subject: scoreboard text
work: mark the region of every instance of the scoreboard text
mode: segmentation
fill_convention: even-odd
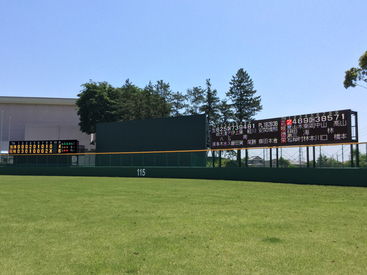
[[[216,125],[211,128],[211,148],[216,149],[237,148],[278,146],[304,145],[337,143],[357,142],[357,137],[352,137],[352,123],[351,114],[357,114],[350,110],[335,111],[278,118],[235,123],[222,124]]]
[[[61,154],[74,153],[78,153],[78,147],[79,143],[78,140],[53,140],[49,141],[9,141],[9,154]]]

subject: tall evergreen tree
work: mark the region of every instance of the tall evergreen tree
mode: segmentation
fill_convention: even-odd
[[[200,86],[198,87],[194,87],[191,89],[187,89],[187,94],[186,94],[188,102],[188,104],[187,108],[185,112],[186,115],[197,115],[201,113],[201,109],[203,104],[204,104],[204,93],[205,91]]]
[[[159,117],[169,117],[171,108],[170,103],[171,91],[169,83],[166,83],[162,81],[164,80],[159,80],[155,86],[154,86],[157,93],[161,96],[162,102],[161,106],[160,107],[161,116]]]
[[[160,116],[160,106],[162,103],[162,99],[155,89],[151,81],[149,81],[149,84],[144,88],[143,92],[144,96],[143,95],[145,108],[144,113],[144,118],[159,118]]]
[[[171,111],[171,115],[175,117],[178,116],[182,116],[181,110],[187,107],[186,100],[186,96],[179,92],[175,92],[177,93],[172,93],[171,100],[171,104],[172,108]]]
[[[118,103],[119,111],[118,109],[119,115],[119,117],[117,121],[125,121],[138,119],[139,115],[140,106],[139,101],[139,96],[137,95],[139,92],[139,88],[131,83],[128,78],[122,87],[118,89],[120,93],[119,101]]]
[[[248,120],[253,119],[254,115],[262,109],[261,100],[260,96],[254,97],[255,93],[257,92],[254,88],[253,82],[248,73],[241,68],[237,72],[235,76],[232,76],[232,80],[230,82],[230,88],[226,95],[231,100],[234,111],[234,118],[239,121]]]
[[[224,100],[221,100],[218,106],[218,107],[220,114],[219,122],[222,123],[226,124],[230,122],[231,121],[233,117],[233,113],[232,108],[230,104],[228,104],[226,99],[222,99]]]
[[[232,80],[230,82],[230,88],[226,95],[231,100],[234,113],[233,118],[238,121],[241,122],[245,120],[247,121],[253,119],[254,115],[262,109],[260,96],[254,97],[255,92],[253,82],[249,75],[242,68],[237,71],[236,76],[232,76]],[[241,150],[237,150],[237,159],[240,164],[241,157]]]
[[[203,104],[200,108],[200,111],[206,114],[209,126],[210,125],[212,125],[218,122],[219,116],[219,104],[220,100],[217,94],[217,90],[215,88],[214,91],[211,87],[210,79],[206,79],[206,90],[205,88],[204,93],[203,98],[204,96]]]

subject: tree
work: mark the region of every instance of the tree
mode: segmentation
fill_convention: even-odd
[[[226,124],[230,122],[232,120],[233,116],[233,112],[230,104],[228,104],[226,99],[222,100],[221,100],[218,106],[219,112],[220,112],[219,117],[220,123],[222,123]]]
[[[171,111],[171,106],[164,97],[164,96],[168,97],[170,93],[169,84],[167,84],[162,81],[157,81],[157,85],[153,85],[151,82],[143,89],[142,89],[134,85],[126,79],[125,85],[119,88],[120,92],[119,105],[119,112],[120,116],[118,121],[137,120],[155,118],[168,117]]]
[[[202,105],[204,104],[204,93],[205,91],[200,86],[198,87],[194,87],[191,89],[187,89],[187,93],[186,95],[188,102],[188,106],[185,112],[186,115],[196,115],[200,114]]]
[[[84,88],[78,95],[79,98],[75,101],[78,108],[77,114],[79,115],[80,119],[79,125],[82,132],[89,134],[96,133],[96,124],[103,122],[109,122],[116,121],[118,118],[117,108],[118,92],[111,85],[106,82],[93,82],[91,79],[90,82],[80,85]]]
[[[357,81],[362,81],[366,83],[367,83],[367,51],[360,57],[359,62],[359,68],[355,68],[353,67],[345,72],[345,79],[343,83],[345,88],[360,86],[366,88],[367,90],[367,87],[357,84]]]
[[[162,101],[159,107],[160,107],[159,110],[161,114],[160,117],[167,117],[170,115],[171,107],[170,103],[171,91],[169,83],[162,82],[164,81],[162,80],[156,82],[158,83],[154,86],[157,93],[157,94],[161,96],[161,99]]]
[[[236,76],[232,76],[232,80],[230,82],[230,88],[226,95],[231,100],[234,113],[234,117],[237,121],[241,122],[244,120],[249,120],[253,119],[254,115],[258,112],[262,110],[261,100],[261,96],[254,97],[254,95],[257,91],[254,88],[253,82],[249,75],[242,68],[237,71]]]
[[[356,166],[357,155],[358,153],[359,163],[359,167],[367,167],[367,152],[366,154],[362,154],[359,150],[355,149],[353,149],[354,166]],[[349,160],[345,162],[345,166],[350,167],[352,166],[351,160]]]
[[[171,111],[171,115],[175,117],[180,116],[182,116],[181,112],[179,111],[185,108],[187,108],[186,99],[187,99],[186,96],[179,92],[175,92],[177,93],[172,93],[171,98],[171,104],[172,108]]]
[[[343,165],[342,163],[338,161],[331,157],[329,159],[325,154],[324,156],[323,154],[319,156],[316,161],[316,167],[342,167]]]
[[[162,99],[154,87],[151,81],[149,81],[149,84],[145,86],[144,90],[142,92],[143,106],[144,104],[143,115],[143,119],[152,118],[156,118],[160,117],[160,106],[162,103]]]
[[[168,117],[171,111],[171,105],[165,100],[164,96],[168,97],[170,92],[169,88],[169,84],[166,84],[162,81],[158,81],[158,84],[154,86],[150,83],[143,89],[134,85],[127,79],[122,87],[116,89],[106,82],[95,82],[91,81],[82,85],[83,89],[79,94],[76,103],[78,107],[78,114],[80,118],[80,130],[88,134],[95,133],[97,123],[146,119],[153,118]]]
[[[208,125],[213,125],[218,122],[219,116],[219,104],[220,100],[217,94],[217,90],[212,90],[211,87],[210,79],[206,79],[206,82],[207,88],[204,90],[203,97],[204,98],[203,103],[200,107],[199,110],[205,114],[206,114]]]
[[[284,167],[288,168],[286,167],[290,167],[292,166],[289,160],[285,159],[282,157],[280,157],[278,161],[279,168],[280,167]]]
[[[232,80],[230,82],[230,88],[226,95],[231,100],[234,113],[233,118],[240,122],[253,119],[254,115],[262,109],[260,96],[254,97],[255,92],[253,82],[249,75],[242,68],[237,71],[236,76],[232,76]],[[238,161],[239,160],[241,152],[238,149],[237,154]]]
[[[118,102],[118,118],[114,121],[125,121],[132,120],[141,119],[140,115],[141,115],[140,97],[141,89],[134,85],[127,79],[122,87],[118,88],[117,89],[119,93]]]

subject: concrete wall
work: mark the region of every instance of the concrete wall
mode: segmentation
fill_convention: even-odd
[[[14,141],[31,140],[45,140],[50,139],[54,140],[61,139],[78,139],[80,145],[84,145],[88,149],[94,149],[90,145],[90,136],[80,132],[78,124],[79,122],[79,117],[77,114],[77,107],[75,104],[76,99],[70,98],[41,98],[19,97],[0,97],[0,151],[8,151],[9,139]]]

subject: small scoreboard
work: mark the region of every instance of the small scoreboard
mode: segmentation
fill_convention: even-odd
[[[357,142],[357,112],[349,110],[341,110],[337,111],[333,111],[269,119],[243,122],[214,125],[211,129],[211,149],[239,148],[260,147],[303,145],[323,144]],[[351,119],[353,114],[354,120]]]
[[[40,154],[44,155],[49,154],[59,154],[78,153],[79,144],[78,140],[45,140],[41,141],[9,141],[9,154]]]

